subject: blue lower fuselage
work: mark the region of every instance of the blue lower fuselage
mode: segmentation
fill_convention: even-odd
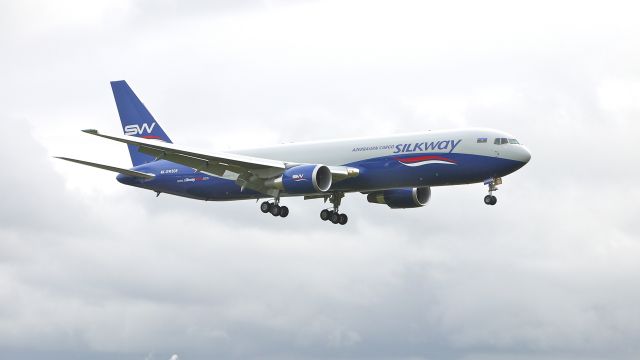
[[[426,153],[397,156],[393,155],[367,159],[343,165],[359,169],[359,176],[333,183],[329,191],[354,192],[363,192],[386,189],[413,187],[453,185],[467,184],[481,182],[489,178],[502,177],[517,170],[527,163],[498,157],[457,153]],[[167,193],[195,199],[217,201],[264,198],[271,196],[248,189],[243,189],[232,179],[215,176],[196,171],[192,168],[164,160],[158,160],[133,168],[137,171],[154,174],[154,179],[146,180],[118,174],[117,180],[121,183],[151,190],[161,193]],[[450,163],[433,163],[417,166],[409,166],[402,161],[410,156],[414,158],[421,155],[438,156],[448,159]],[[281,196],[289,196],[284,192]]]

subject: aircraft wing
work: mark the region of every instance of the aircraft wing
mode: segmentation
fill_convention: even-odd
[[[249,172],[261,178],[268,178],[276,175],[282,173],[287,166],[285,162],[281,161],[220,152],[209,153],[205,153],[168,143],[142,138],[124,135],[108,135],[100,133],[96,130],[84,130],[82,131],[90,134],[136,146],[140,152],[154,156],[159,159],[163,159],[194,168],[195,170],[220,176],[226,171],[230,171],[239,174]]]
[[[83,130],[83,132],[120,142],[136,146],[139,152],[154,156],[159,159],[163,159],[190,167],[197,171],[222,177],[227,171],[237,175],[236,181],[239,185],[265,193],[271,193],[269,189],[264,186],[264,180],[279,176],[289,167],[299,165],[295,163],[288,163],[284,161],[261,158],[243,155],[220,152],[206,153],[173,144],[142,138],[124,135],[109,135],[100,133],[96,130]],[[329,166],[334,182],[358,175],[358,169],[342,166]]]

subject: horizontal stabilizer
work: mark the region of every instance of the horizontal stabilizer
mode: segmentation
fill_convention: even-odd
[[[151,179],[156,175],[127,169],[121,168],[100,164],[74,159],[63,157],[54,157],[56,158],[76,163],[106,170],[134,177],[137,177],[145,179]]]

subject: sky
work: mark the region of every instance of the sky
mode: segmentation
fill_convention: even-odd
[[[632,359],[640,358],[640,248],[638,162],[640,151],[640,39],[639,6],[631,1],[292,1],[8,0],[0,1],[0,123],[3,131],[0,160],[6,170],[0,178],[0,350],[2,359],[463,359],[467,360]],[[430,203],[419,209],[395,210],[368,202],[361,194],[347,194],[341,208],[351,217],[347,226],[332,226],[319,220],[320,200],[285,199],[291,213],[286,220],[260,214],[256,202],[198,202],[123,186],[110,173],[56,160],[52,156],[67,156],[124,167],[131,165],[126,146],[82,134],[81,129],[94,128],[113,133],[122,131],[108,81],[126,79],[175,143],[216,151],[289,142],[467,127],[488,127],[510,132],[533,153],[529,165],[503,179],[496,207],[482,204],[486,189],[482,184],[433,188]]]

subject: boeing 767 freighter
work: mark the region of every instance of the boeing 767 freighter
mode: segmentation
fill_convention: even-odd
[[[344,225],[348,220],[347,215],[339,211],[342,198],[348,193],[363,193],[371,203],[384,204],[393,209],[422,207],[430,200],[431,187],[482,182],[489,187],[483,203],[494,206],[497,200],[493,193],[502,182],[502,177],[512,173],[524,166],[531,158],[530,152],[512,136],[502,131],[476,128],[417,132],[410,134],[285,144],[269,147],[222,152],[199,151],[174,144],[125,81],[115,81],[111,83],[124,135],[108,135],[95,130],[82,130],[86,133],[128,144],[133,167],[128,169],[63,157],[61,159],[119,173],[117,180],[124,184],[151,190],[159,194],[164,193],[207,201],[268,199],[260,204],[260,211],[279,217],[288,217],[289,208],[280,204],[284,198],[294,196],[329,201],[332,206],[319,212],[322,220]]]

